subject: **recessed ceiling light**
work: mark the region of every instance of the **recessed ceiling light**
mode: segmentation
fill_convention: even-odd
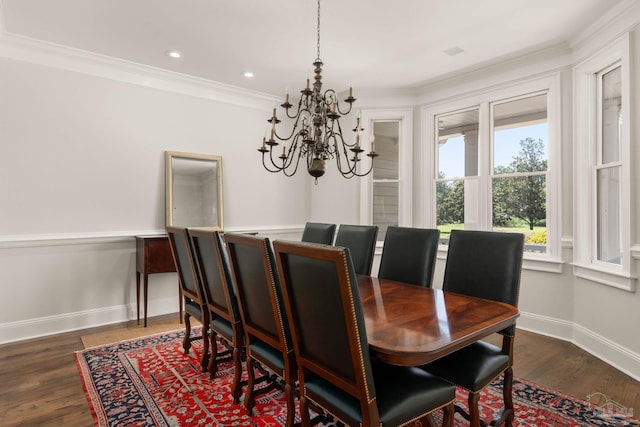
[[[170,58],[175,59],[181,59],[183,56],[182,52],[175,50],[169,50],[165,52]]]
[[[443,51],[445,53],[450,56],[454,56],[464,52],[464,50],[458,46],[453,46],[455,47],[452,47]]]
[[[248,78],[252,78],[254,77],[254,73],[250,71],[247,71],[243,73],[244,77]]]

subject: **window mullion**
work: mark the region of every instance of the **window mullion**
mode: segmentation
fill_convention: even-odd
[[[493,116],[489,102],[480,102],[479,125],[479,135],[478,139],[479,151],[478,167],[480,183],[480,193],[479,197],[482,202],[479,207],[479,222],[482,229],[489,230],[492,228],[492,181],[491,177],[492,173],[492,162],[493,150],[492,152]]]

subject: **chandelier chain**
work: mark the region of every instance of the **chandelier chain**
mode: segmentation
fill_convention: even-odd
[[[317,3],[317,59],[320,59],[320,0],[318,0]]]

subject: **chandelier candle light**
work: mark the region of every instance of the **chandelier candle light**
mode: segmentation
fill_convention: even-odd
[[[282,172],[287,176],[293,176],[297,171],[301,158],[306,159],[308,173],[315,178],[315,183],[325,172],[325,161],[335,158],[339,172],[344,178],[361,177],[370,173],[373,167],[373,161],[378,155],[375,151],[374,136],[371,132],[371,150],[365,155],[371,158],[371,164],[366,172],[358,171],[358,163],[362,160],[361,155],[365,151],[361,146],[361,120],[359,112],[354,130],[356,135],[355,142],[349,143],[344,140],[339,118],[349,115],[355,100],[351,86],[349,90],[349,96],[344,100],[346,112],[340,107],[337,92],[332,89],[322,90],[322,69],[323,63],[320,57],[320,0],[317,1],[317,57],[313,63],[315,76],[312,89],[310,85],[310,79],[306,78],[306,87],[300,91],[301,95],[295,112],[290,111],[294,105],[290,103],[288,89],[285,95],[285,101],[281,106],[285,111],[288,118],[293,120],[293,128],[288,136],[279,135],[275,126],[282,121],[277,116],[275,106],[273,110],[273,115],[267,120],[270,125],[263,138],[262,145],[258,150],[262,155],[263,166],[270,172]],[[281,141],[282,145],[282,155],[273,152]],[[291,141],[288,147],[287,141]]]

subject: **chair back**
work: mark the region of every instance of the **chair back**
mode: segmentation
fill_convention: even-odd
[[[405,227],[390,226],[387,230],[380,263],[378,277],[396,281],[430,287],[432,283],[439,240],[439,230]]]
[[[205,303],[204,294],[201,284],[201,281],[197,269],[193,260],[191,244],[188,231],[186,228],[167,226],[166,229],[175,263],[183,296],[203,307]]]
[[[219,231],[214,231],[194,228],[189,230],[196,266],[202,281],[204,294],[208,309],[213,314],[220,317],[232,324],[241,322],[237,300],[233,288],[227,253]]]
[[[453,230],[450,237],[443,286],[443,290],[507,303],[517,307],[518,303],[524,244],[524,235],[520,233],[508,233],[483,231]],[[514,335],[515,325],[500,332],[506,335]]]
[[[246,338],[246,345],[249,346],[257,339],[284,353],[292,351],[289,328],[282,303],[280,284],[277,274],[273,252],[269,238],[236,233],[225,233],[224,238],[226,242],[234,285]]]
[[[281,277],[285,305],[291,328],[301,393],[312,401],[340,416],[341,420],[349,424],[356,423],[363,412],[374,410],[376,393],[371,368],[365,325],[355,273],[351,262],[348,248],[322,246],[295,242],[275,241],[274,248]]]
[[[345,247],[349,248],[354,268],[356,274],[370,275],[372,267],[375,248],[378,230],[378,226],[346,225],[342,224],[339,228],[335,240],[335,246]]]
[[[333,243],[334,236],[337,225],[333,224],[319,223],[307,222],[303,231],[301,241],[303,242],[316,243],[330,245]]]

